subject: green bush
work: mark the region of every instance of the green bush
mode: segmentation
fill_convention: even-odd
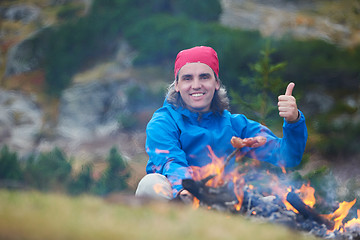
[[[318,40],[311,40],[305,41],[285,39],[283,40],[274,42],[275,46],[278,50],[275,57],[282,61],[286,60],[289,63],[283,75],[283,79],[289,79],[298,83],[298,87],[302,89],[310,89],[314,86],[324,85],[329,91],[338,92],[345,90],[351,90],[357,87],[360,80],[360,71],[358,62],[360,61],[360,46],[351,49],[347,49]]]
[[[202,25],[183,17],[175,17],[163,14],[161,15],[155,15],[137,22],[130,28],[124,29],[124,36],[131,44],[135,48],[139,51],[139,54],[135,60],[135,64],[148,64],[161,63],[174,57],[181,49],[193,46],[201,43],[205,44],[205,40],[209,37],[208,35],[204,36],[202,29],[201,30]]]
[[[47,90],[48,94],[55,96],[60,96],[61,92],[70,85],[73,75],[83,67],[91,64],[104,53],[112,51],[114,48],[114,44],[108,44],[107,34],[112,34],[113,29],[106,31],[107,28],[96,23],[96,19],[92,18],[91,19],[81,18],[67,23],[51,30],[48,37],[49,39],[45,55],[46,60],[45,64],[46,70],[46,76]],[[103,38],[104,42],[99,41]]]
[[[120,25],[111,23],[118,22],[119,17],[119,13],[113,11],[107,12],[102,12],[100,7],[98,16],[91,14],[85,17],[74,19],[51,29],[48,34],[47,46],[45,46],[45,66],[47,93],[53,96],[60,96],[61,92],[68,87],[71,83],[72,78],[75,73],[83,68],[93,64],[104,56],[111,55],[116,47],[116,42],[120,33]]]
[[[72,159],[68,159],[63,151],[56,147],[51,152],[42,152],[37,155],[31,155],[20,165],[16,152],[11,152],[6,145],[0,150],[0,177],[1,187],[7,187],[35,189],[42,191],[55,191],[66,192],[72,195],[87,194],[105,195],[111,192],[128,190],[128,186],[127,182],[130,176],[130,169],[122,156],[115,147],[111,148],[107,157],[108,166],[98,181],[93,178],[93,164],[85,164],[77,175],[72,176]]]
[[[219,17],[222,11],[221,5],[219,0],[209,0],[205,1],[201,0],[184,0],[180,1],[173,1],[173,6],[172,6],[174,14],[183,15],[191,19],[193,19],[206,22],[219,20]]]
[[[0,180],[21,180],[23,176],[23,172],[20,165],[18,157],[16,152],[11,152],[8,147],[7,145],[6,145],[1,148],[0,153]]]
[[[93,174],[93,165],[91,164],[87,164],[83,166],[79,174],[71,179],[67,187],[68,192],[72,195],[77,195],[85,193],[90,193],[95,183],[95,181],[92,176]]]
[[[65,20],[66,19],[71,19],[77,17],[78,17],[79,13],[83,10],[84,7],[82,5],[76,4],[68,4],[61,6],[62,7],[58,10],[57,14],[57,18]]]
[[[51,190],[63,189],[66,185],[70,179],[72,167],[70,161],[68,161],[63,151],[58,148],[54,148],[51,152],[41,153],[37,156],[31,156],[28,160],[25,167],[25,180],[27,185],[33,187],[37,189],[46,191]]]
[[[128,187],[127,181],[130,176],[130,172],[126,162],[116,148],[112,147],[109,152],[109,154],[107,158],[108,166],[97,183],[94,190],[95,194],[102,195],[106,195],[111,192],[120,191],[127,189]]]
[[[341,121],[331,120],[327,116],[321,117],[316,127],[317,132],[320,136],[320,140],[316,144],[317,149],[325,156],[327,156],[329,160],[340,157],[345,158],[359,153],[359,146],[358,144],[360,140],[360,124],[356,123],[351,120],[343,120]]]

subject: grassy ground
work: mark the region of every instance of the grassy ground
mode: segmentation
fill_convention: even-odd
[[[189,206],[161,203],[135,205],[136,200],[130,199],[131,204],[125,204],[118,201],[110,203],[101,199],[87,196],[72,198],[66,196],[53,194],[42,194],[34,192],[12,192],[0,190],[0,239],[48,239],[85,240],[99,239],[103,240],[112,239],[204,239],[208,240],[215,239],[256,239],[279,240],[316,239],[298,232],[294,232],[279,226],[249,221],[239,216],[231,215],[203,209],[194,210]]]

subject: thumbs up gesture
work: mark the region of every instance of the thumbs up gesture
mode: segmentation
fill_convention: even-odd
[[[294,90],[295,85],[292,81],[291,83],[289,83],[286,90],[285,95],[280,95],[278,98],[278,104],[279,116],[284,118],[288,122],[294,122],[298,120],[299,114],[297,106],[295,97],[292,96],[293,88]]]

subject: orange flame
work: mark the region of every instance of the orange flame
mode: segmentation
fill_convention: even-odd
[[[316,202],[314,194],[315,193],[315,189],[310,186],[310,183],[306,184],[308,185],[303,184],[301,188],[297,190],[294,191],[299,194],[300,199],[307,205],[311,207],[313,207],[314,206]],[[273,190],[278,196],[281,196],[281,199],[284,204],[285,205],[287,210],[290,210],[296,213],[299,213],[286,199],[288,193],[292,191],[292,187],[287,187],[285,191],[281,186],[275,186],[274,185]],[[277,182],[278,181],[276,177],[273,177],[273,180]]]
[[[209,180],[206,185],[210,187],[217,187],[221,186],[225,183],[231,181],[234,183],[234,192],[237,198],[238,203],[234,205],[235,209],[238,211],[240,210],[242,205],[244,194],[243,189],[245,182],[243,178],[243,174],[239,174],[236,169],[231,172],[227,174],[224,173],[224,157],[218,158],[213,151],[210,146],[207,146],[209,151],[209,155],[212,161],[211,163],[202,167],[193,166],[191,167],[192,171],[192,178],[196,181],[201,180],[211,175],[215,175],[215,177]]]
[[[343,219],[346,217],[349,211],[356,201],[356,199],[352,200],[354,201],[348,202],[345,201],[339,204],[339,208],[333,213],[332,214],[324,215],[322,216],[329,220],[333,220],[335,224],[334,229],[335,230],[339,230],[342,224]]]
[[[305,204],[311,207],[312,207],[315,205],[316,201],[315,196],[314,197],[315,189],[309,185],[311,184],[309,182],[306,186],[304,183],[300,189],[295,191],[297,193],[299,193],[300,197]]]
[[[346,223],[344,224],[344,228],[347,229],[356,228],[354,227],[360,228],[360,211],[358,208],[357,213],[357,218],[354,218],[350,220]]]
[[[218,158],[214,153],[210,146],[208,146],[209,151],[209,155],[213,162],[202,167],[192,166],[192,176],[195,181],[198,181],[203,179],[211,175],[217,175],[212,179],[211,179],[207,182],[207,186],[216,187],[222,185],[223,181],[222,180],[223,174],[222,169],[224,162],[224,158]]]
[[[237,176],[235,176],[233,180],[234,184],[234,191],[238,201],[238,203],[234,205],[236,211],[240,211],[243,201],[244,193],[243,188],[245,184],[245,181],[243,177],[239,175]]]
[[[199,208],[200,202],[200,200],[198,198],[194,197],[193,199],[193,203],[192,208],[195,209]]]
[[[342,228],[342,222],[344,218],[348,215],[349,211],[356,201],[356,199],[352,200],[354,201],[348,202],[345,201],[339,204],[339,207],[334,213],[326,215],[321,215],[325,218],[331,221],[331,220],[335,223],[333,231],[338,230],[342,231],[341,226]],[[316,201],[314,194],[315,193],[315,189],[310,186],[310,183],[306,184],[308,185],[303,184],[301,188],[294,192],[299,193],[299,197],[301,198],[304,203],[310,207],[312,207],[315,205]],[[351,220],[344,225],[344,228],[356,225],[357,224],[358,224],[360,228],[360,210],[358,210],[358,219],[355,219]],[[286,190],[288,191],[284,196],[283,201],[287,209],[290,210],[295,211],[293,212],[298,213],[298,211],[292,207],[292,205],[285,200],[286,198],[287,193],[291,191],[291,187]]]

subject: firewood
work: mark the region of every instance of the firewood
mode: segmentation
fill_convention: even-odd
[[[304,203],[297,194],[293,192],[289,192],[287,195],[286,200],[302,215],[306,218],[311,219],[319,223],[320,224],[325,224],[328,230],[333,230],[334,228],[335,223],[326,219],[322,217],[313,209]]]
[[[234,193],[230,191],[227,184],[215,188],[213,187],[206,186],[206,183],[211,179],[217,175],[211,175],[199,181],[196,181],[192,179],[182,179],[182,186],[198,199],[203,203],[209,206],[218,205],[220,206],[233,205],[237,203],[237,199]]]

